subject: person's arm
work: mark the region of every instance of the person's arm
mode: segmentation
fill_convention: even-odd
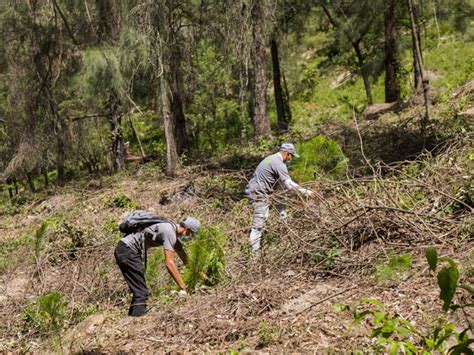
[[[182,261],[184,265],[187,265],[188,259],[187,260],[187,255],[181,243],[179,242],[177,242],[175,246],[175,250],[178,255]]]
[[[303,188],[291,179],[290,175],[289,174],[287,166],[283,163],[277,169],[279,176],[280,181],[281,181],[284,188],[289,189],[295,189],[306,196],[310,196],[312,193],[312,191],[308,189]]]
[[[181,290],[186,290],[186,286],[176,266],[174,259],[175,252],[168,250],[164,250],[165,259],[164,263],[168,271],[174,280]]]

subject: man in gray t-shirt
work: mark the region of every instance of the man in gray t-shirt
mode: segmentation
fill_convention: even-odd
[[[253,221],[250,236],[250,244],[252,248],[252,252],[255,253],[260,249],[261,239],[264,226],[269,214],[269,207],[268,196],[278,187],[282,187],[286,189],[295,189],[307,196],[311,195],[312,191],[301,187],[290,178],[286,163],[299,156],[296,152],[294,145],[290,143],[285,143],[281,145],[279,152],[265,158],[257,167],[255,172],[246,187],[244,193],[250,200],[254,208],[253,215]],[[286,217],[286,213],[282,207],[280,213],[280,217]]]
[[[196,219],[188,217],[182,222],[178,224],[170,221],[155,224],[146,228],[139,232],[129,234],[120,240],[115,250],[115,259],[128,285],[133,296],[128,314],[132,316],[140,316],[146,313],[146,304],[148,297],[148,290],[146,285],[142,255],[145,255],[145,262],[147,249],[151,247],[163,246],[165,258],[165,265],[168,271],[180,289],[180,294],[186,294],[186,286],[176,266],[174,259],[176,252],[185,265],[187,262],[187,257],[181,242],[185,237],[197,232],[200,228],[200,224]]]

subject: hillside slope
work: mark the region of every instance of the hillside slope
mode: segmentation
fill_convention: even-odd
[[[415,325],[421,333],[428,332],[441,315],[461,327],[473,313],[443,313],[435,277],[429,273],[424,253],[427,246],[436,245],[441,254],[452,256],[460,266],[462,282],[471,284],[474,269],[472,202],[472,137],[468,134],[439,146],[434,154],[425,153],[417,159],[395,165],[366,165],[364,174],[338,181],[322,180],[306,184],[317,193],[314,199],[306,200],[295,194],[277,194],[276,199],[289,205],[290,218],[281,224],[273,211],[266,233],[267,241],[263,255],[255,260],[249,256],[247,242],[251,208],[239,195],[251,171],[188,168],[176,179],[169,179],[144,166],[132,173],[92,179],[83,184],[49,191],[25,204],[17,214],[1,216],[1,318],[0,332],[2,351],[102,352],[266,350],[271,351],[370,350],[373,345],[369,337],[370,322],[354,327],[351,312],[335,313],[333,306],[340,304],[356,305],[358,300],[371,297],[387,305],[387,314],[395,314]],[[118,239],[117,224],[124,212],[135,208],[151,209],[176,221],[187,215],[197,216],[205,226],[216,226],[226,237],[226,279],[216,286],[200,288],[183,300],[173,295],[173,286],[160,260],[161,250],[150,256],[155,261],[153,274],[147,275],[152,293],[150,313],[136,320],[126,316],[128,297],[126,286],[113,259],[113,249]],[[59,292],[62,302],[57,313],[34,307],[50,292]],[[391,127],[394,119],[388,116],[376,122],[366,122],[362,135],[370,133],[372,127]],[[403,270],[383,269],[390,261],[406,254],[410,261]],[[368,152],[371,148],[370,143],[362,138]],[[348,122],[346,129],[357,129]],[[40,227],[44,221],[47,226],[43,232]],[[461,291],[456,297],[466,297]]]

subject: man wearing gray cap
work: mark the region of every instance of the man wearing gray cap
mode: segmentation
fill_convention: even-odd
[[[187,257],[181,242],[192,234],[197,232],[200,228],[200,222],[193,218],[189,217],[178,224],[165,220],[147,227],[140,231],[134,233],[130,233],[120,240],[115,250],[115,259],[126,281],[133,296],[128,314],[131,316],[141,316],[146,313],[146,304],[148,297],[148,290],[146,284],[142,255],[145,254],[145,266],[146,264],[146,250],[151,247],[163,246],[164,249],[165,265],[168,271],[180,289],[179,294],[186,295],[186,286],[176,266],[174,259],[176,252],[185,265],[187,262]]]
[[[294,157],[298,158],[299,156],[296,152],[294,145],[290,143],[285,143],[280,146],[280,151],[265,158],[257,167],[255,172],[246,187],[244,192],[251,202],[254,209],[252,227],[250,235],[250,245],[254,254],[260,250],[262,233],[264,226],[269,214],[269,204],[268,197],[275,189],[278,185],[286,189],[295,189],[307,197],[311,195],[312,191],[301,187],[290,178],[286,163],[291,161]],[[280,207],[280,217],[286,217],[286,212]]]

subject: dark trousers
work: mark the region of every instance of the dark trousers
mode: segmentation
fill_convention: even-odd
[[[134,306],[145,306],[148,298],[148,290],[146,284],[142,259],[141,255],[133,251],[124,243],[120,241],[117,246],[114,253],[116,261],[126,281],[133,296],[130,308],[129,313],[133,311]]]

